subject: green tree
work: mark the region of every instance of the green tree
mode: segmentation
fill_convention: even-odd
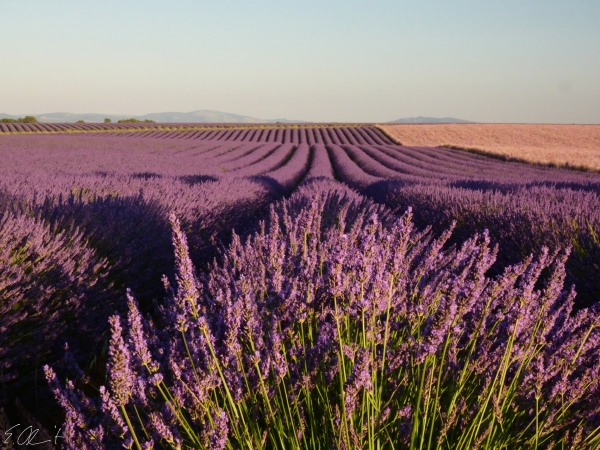
[[[38,123],[37,119],[33,116],[26,116],[23,118],[14,119],[8,118],[2,119],[1,118],[0,123]]]
[[[148,123],[154,123],[155,121],[147,119],[143,120],[140,120],[135,118],[131,118],[129,119],[124,119],[118,120],[118,123],[143,123],[141,122]]]
[[[109,118],[105,118],[104,121],[104,123],[112,123],[112,120]]]

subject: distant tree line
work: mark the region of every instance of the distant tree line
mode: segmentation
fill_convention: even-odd
[[[129,118],[131,119],[124,119],[118,120],[118,123],[145,123],[143,122],[150,123],[154,123],[155,121],[147,119],[143,120],[139,120],[134,118]],[[103,123],[112,123],[112,120],[109,118],[105,118]]]
[[[142,122],[150,123],[154,123],[155,121],[147,119],[143,120],[139,120],[134,118],[129,118],[131,119],[124,119],[118,120],[118,123],[144,123]]]
[[[0,123],[39,123],[35,116],[26,116],[23,118],[14,119],[8,118],[0,119]],[[143,120],[139,120],[134,118],[129,118],[131,119],[126,119],[118,120],[118,123],[154,123],[155,121],[147,119]],[[103,123],[112,123],[111,119],[105,118]],[[75,123],[86,123],[82,120],[79,120]]]
[[[14,119],[8,118],[0,119],[0,123],[36,123],[38,122],[35,116],[26,116],[23,118]]]

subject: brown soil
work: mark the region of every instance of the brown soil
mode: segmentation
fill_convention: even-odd
[[[377,126],[398,143],[409,146],[427,146],[434,147],[441,146],[457,148],[488,154],[504,158],[548,165],[573,167],[600,171],[600,125],[556,125],[534,124],[406,124],[390,125],[386,124]]]

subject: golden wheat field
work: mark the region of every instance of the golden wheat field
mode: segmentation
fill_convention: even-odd
[[[386,124],[378,127],[397,142],[407,146],[440,146],[453,147],[476,151],[534,163],[585,168],[600,171],[600,125],[504,124],[396,124],[392,125]]]

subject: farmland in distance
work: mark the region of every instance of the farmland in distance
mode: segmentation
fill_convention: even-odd
[[[410,146],[451,147],[469,150],[511,160],[516,160],[560,167],[572,167],[587,170],[600,171],[600,125],[504,124],[420,124],[418,125],[380,125],[379,128],[384,131],[397,142]]]

